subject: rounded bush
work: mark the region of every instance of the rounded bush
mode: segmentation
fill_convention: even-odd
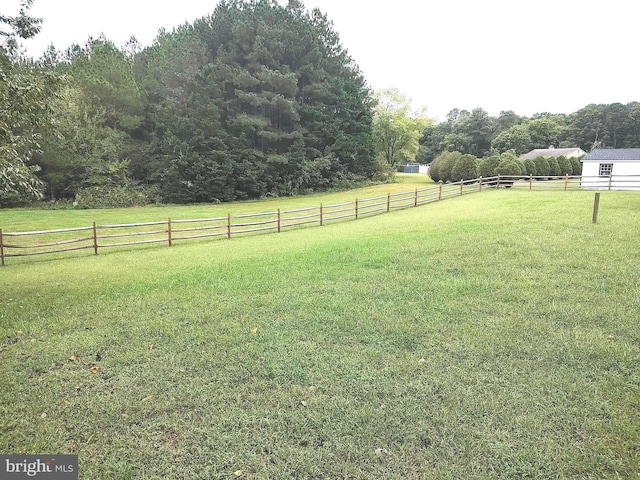
[[[451,172],[451,176],[450,180],[453,182],[457,182],[463,180],[470,180],[478,177],[478,159],[474,156],[466,153],[456,160]]]
[[[550,157],[548,160],[550,167],[549,175],[552,176],[560,176],[561,174],[561,170],[559,164],[558,159],[554,157]]]
[[[518,160],[512,159],[503,159],[498,165],[495,172],[499,175],[514,176],[518,176],[522,175],[522,168],[521,164]]]
[[[500,155],[493,155],[485,158],[479,161],[478,166],[478,175],[484,178],[496,176],[496,169],[501,159]]]
[[[534,159],[534,161],[536,168],[536,175],[539,176],[545,177],[549,176],[550,172],[550,164],[546,157],[539,156]]]
[[[440,154],[431,164],[429,175],[436,182],[451,182],[451,174],[456,161],[463,156],[461,153],[456,151],[452,152],[447,151]]]
[[[559,156],[561,157],[558,157],[558,162],[560,169],[561,175],[572,175],[573,169],[572,163],[571,163],[570,159],[567,158],[563,156]]]
[[[523,161],[525,170],[524,174],[533,176],[537,175],[536,171],[537,173],[535,162],[531,159],[527,159]]]
[[[582,165],[579,158],[575,157],[570,158],[570,159],[572,166],[572,175],[581,175],[582,171]]]

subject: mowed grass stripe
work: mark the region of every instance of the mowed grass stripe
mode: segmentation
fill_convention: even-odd
[[[229,213],[233,215],[274,211],[279,208],[283,210],[318,206],[322,203],[326,205],[353,201],[357,198],[371,198],[390,193],[410,192],[416,189],[432,188],[436,185],[427,175],[397,173],[394,183],[382,184],[350,190],[302,196],[272,198],[264,200],[214,204],[182,205],[153,205],[141,207],[91,210],[77,209],[45,210],[23,209],[0,209],[0,227],[6,232],[14,232],[91,226],[94,221],[99,225],[133,223],[152,221],[165,221],[170,216],[173,220],[224,217]]]
[[[636,244],[640,196],[624,192],[602,193],[599,224],[591,224],[593,193],[500,191],[457,198],[415,209],[325,227],[231,240],[20,265],[0,271],[2,346],[0,450],[11,453],[48,451],[80,454],[81,478],[230,478],[240,469],[244,478],[593,478],[638,476],[640,359],[638,325],[640,255]]]

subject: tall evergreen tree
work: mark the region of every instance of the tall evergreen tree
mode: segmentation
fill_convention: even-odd
[[[145,81],[154,117],[150,123],[155,150],[156,166],[166,199],[174,201],[232,200],[270,195],[284,195],[327,187],[341,179],[369,177],[376,172],[371,130],[373,101],[363,78],[342,46],[330,22],[318,10],[307,13],[300,2],[292,1],[286,8],[271,0],[221,2],[211,16],[159,38],[155,46],[141,54],[148,66],[161,63],[172,69],[171,74],[148,75]],[[193,60],[185,73],[185,84],[172,90],[169,83],[184,72],[173,51]]]

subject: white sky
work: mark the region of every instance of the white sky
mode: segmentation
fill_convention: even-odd
[[[640,101],[640,67],[638,63],[638,22],[640,7],[634,0],[610,0],[595,3],[583,0],[307,0],[303,2],[308,9],[318,7],[332,20],[342,42],[363,72],[372,89],[396,87],[412,99],[415,107],[427,106],[427,115],[442,121],[452,108],[469,109],[480,107],[497,116],[501,110],[514,110],[517,114],[529,116],[537,112],[571,113],[589,104]],[[217,0],[101,0],[36,0],[30,14],[45,19],[41,33],[24,44],[32,56],[39,57],[50,42],[62,51],[73,43],[84,44],[90,35],[96,37],[101,33],[122,47],[132,34],[145,46],[150,44],[161,26],[169,29],[213,12]],[[0,13],[11,16],[18,13],[18,0],[1,0]]]

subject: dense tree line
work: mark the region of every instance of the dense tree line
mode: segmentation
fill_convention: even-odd
[[[559,148],[579,147],[588,152],[595,148],[640,148],[640,103],[632,102],[625,105],[619,103],[609,104],[590,104],[574,113],[556,115],[547,113],[537,114],[530,118],[519,116],[512,111],[502,111],[498,117],[489,116],[487,112],[480,108],[470,111],[454,109],[448,115],[446,121],[431,125],[424,129],[420,142],[421,147],[417,158],[423,163],[429,163],[443,152],[454,151],[481,157],[512,151],[517,155],[536,149],[554,146]]]
[[[373,133],[374,97],[354,62],[342,46],[330,21],[318,10],[308,11],[296,0],[283,7],[274,0],[221,1],[211,15],[168,32],[161,31],[152,45],[143,49],[134,38],[121,50],[105,37],[90,39],[84,47],[76,45],[61,53],[51,46],[39,62],[27,62],[16,49],[2,49],[1,61],[11,66],[18,79],[17,69],[35,68],[59,80],[55,93],[32,103],[50,113],[50,122],[35,122],[39,109],[23,116],[35,133],[32,148],[23,147],[6,166],[18,165],[24,181],[6,181],[0,195],[7,201],[11,194],[30,193],[42,186],[48,199],[69,198],[86,207],[101,204],[139,204],[157,198],[166,202],[199,202],[226,201],[314,191],[386,175],[376,155]],[[6,130],[21,137],[22,122],[7,122]],[[16,32],[12,38],[25,38],[37,32]],[[24,23],[39,24],[22,11]],[[4,76],[1,84],[12,85]],[[14,97],[4,103],[17,104]]]
[[[578,146],[588,151],[597,146],[640,147],[640,104],[590,105],[570,115],[539,114],[527,119],[509,111],[492,118],[482,109],[451,111],[445,122],[435,124],[421,111],[411,111],[410,101],[394,88],[373,94],[330,23],[319,10],[307,11],[299,0],[290,0],[285,7],[274,0],[222,0],[210,15],[170,31],[160,31],[152,45],[144,48],[133,38],[121,48],[103,36],[60,52],[52,45],[37,62],[22,55],[18,43],[37,34],[42,20],[28,16],[33,0],[23,0],[16,16],[0,15],[0,206],[16,204],[29,197],[68,201],[83,207],[138,205],[156,201],[181,203],[227,201],[319,191],[369,180],[387,180],[398,164],[417,160],[427,164],[439,158],[444,181],[466,178],[483,165],[472,159],[489,158],[494,170],[534,172],[534,162],[516,167],[512,157],[534,148]]]

